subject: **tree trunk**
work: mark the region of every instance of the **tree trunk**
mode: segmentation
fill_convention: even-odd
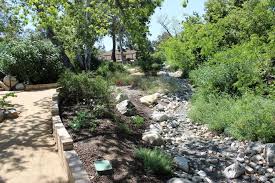
[[[121,60],[124,65],[125,61],[123,54],[123,50],[122,41],[122,36],[120,32],[119,37],[119,42],[120,50]]]
[[[72,70],[74,70],[74,67],[69,58],[65,52],[65,50],[62,43],[56,38],[54,33],[52,29],[52,28],[48,27],[50,28],[47,28],[46,33],[47,38],[51,40],[52,43],[60,48],[61,60],[63,64],[66,68],[68,68]]]
[[[112,52],[112,59],[115,63],[116,61],[116,37],[114,31],[112,33],[112,41],[113,45]]]

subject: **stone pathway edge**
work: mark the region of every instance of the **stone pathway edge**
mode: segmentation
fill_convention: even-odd
[[[58,92],[56,92],[52,97],[52,101],[53,101],[51,110],[52,116],[52,130],[56,145],[57,150],[63,166],[67,174],[70,183],[90,183],[89,177],[88,174],[84,168],[82,163],[78,155],[73,149],[73,142],[72,138],[68,132],[63,124],[61,119],[59,115],[58,98]]]

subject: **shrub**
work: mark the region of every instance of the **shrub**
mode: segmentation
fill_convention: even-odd
[[[251,94],[246,94],[239,98],[233,98],[225,95],[221,96],[214,96],[214,95],[206,97],[201,95],[197,93],[193,101],[191,110],[189,114],[192,120],[196,122],[208,124],[209,128],[215,131],[221,132],[225,132],[229,134],[238,139],[259,140],[270,142],[275,141],[275,112],[274,110],[275,104],[274,100],[269,99],[259,96]]]
[[[118,125],[118,129],[122,134],[131,135],[132,133],[132,131],[127,124],[122,122],[123,123],[119,123]]]
[[[101,77],[100,76],[96,76],[96,77],[91,73],[84,73],[77,74],[70,72],[65,72],[61,77],[59,80],[59,84],[61,88],[60,91],[60,95],[64,100],[77,103],[80,102],[84,102],[89,105],[97,104],[108,105],[109,103],[110,91],[109,87],[108,82]]]
[[[161,150],[157,149],[152,149],[154,150],[144,148],[140,148],[135,151],[135,156],[139,159],[143,161],[143,164],[146,171],[151,171],[156,174],[163,175],[167,175],[171,174],[172,170],[172,158],[168,155],[162,152]]]
[[[142,70],[146,75],[153,75],[153,76],[157,75],[157,72],[161,69],[163,65],[163,61],[160,57],[153,55],[147,55],[146,57],[142,57],[137,60],[137,64]]]
[[[139,127],[143,125],[145,122],[144,118],[142,116],[136,115],[138,116],[133,116],[132,119],[133,123],[137,126]]]
[[[93,118],[95,117],[88,114],[92,114],[85,111],[81,111],[83,112],[78,112],[71,122],[70,121],[69,125],[73,130],[78,131],[84,128],[90,128],[91,131],[94,131],[96,128],[98,124],[97,123],[95,118]]]
[[[126,72],[126,70],[123,66],[122,64],[111,62],[103,62],[96,71],[96,75],[99,75],[103,77],[108,78],[112,77],[113,73],[122,73]]]
[[[11,97],[16,97],[15,93],[8,93],[6,94],[0,98],[0,109],[3,109],[7,107],[12,107],[12,105],[8,102],[6,100]]]
[[[6,74],[12,75],[22,82],[33,83],[31,84],[43,83],[47,83],[56,82],[63,69],[61,62],[60,63],[59,51],[50,41],[46,40],[38,40],[34,41],[28,39],[24,40],[15,40],[8,43],[2,43],[0,51],[0,71]]]
[[[163,92],[178,92],[182,90],[182,89],[178,82],[173,78],[162,77],[146,76],[138,76],[134,78],[132,82],[132,87],[135,87],[143,90],[149,93],[153,93],[158,92],[162,93]]]

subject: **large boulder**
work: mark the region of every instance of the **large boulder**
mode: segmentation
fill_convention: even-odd
[[[13,88],[18,82],[18,81],[14,76],[10,76],[9,75],[5,76],[3,80],[4,84],[10,88]]]
[[[266,144],[265,148],[265,152],[266,160],[268,166],[275,166],[275,143],[269,143],[271,144]]]
[[[15,85],[15,89],[21,91],[19,90],[24,90],[25,89],[25,85],[22,83],[18,83]]]
[[[9,87],[5,85],[1,80],[0,83],[0,87],[4,89],[5,91],[9,91],[11,89]]]
[[[154,111],[152,114],[151,118],[155,121],[158,122],[167,121],[168,119],[167,113],[166,115],[164,112],[162,112]]]
[[[163,140],[160,134],[156,131],[151,131],[143,133],[142,138],[143,141],[150,145],[154,145],[158,146],[163,144]]]
[[[245,167],[243,166],[239,163],[235,163],[225,168],[224,172],[223,172],[225,176],[229,179],[233,179],[237,178],[245,173]]]
[[[132,101],[126,100],[123,101],[116,105],[116,109],[123,115],[130,116],[132,116],[136,114],[136,110],[134,105],[130,102]]]
[[[145,96],[140,98],[140,102],[143,104],[146,104],[144,105],[150,106],[156,103],[157,101],[161,96],[161,95],[160,93],[156,93],[154,94]]]

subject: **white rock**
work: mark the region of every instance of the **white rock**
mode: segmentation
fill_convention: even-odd
[[[123,93],[119,93],[116,98],[116,102],[119,103],[125,100],[128,100],[128,96],[127,95]]]
[[[254,173],[254,169],[249,166],[245,166],[245,168],[246,172],[250,174]]]
[[[25,89],[25,85],[22,83],[18,83],[15,85],[15,89],[18,90],[24,90]]]
[[[154,131],[151,131],[143,133],[142,138],[143,141],[151,145],[156,145],[158,146],[163,144],[163,140],[161,136],[158,132]]]
[[[152,119],[157,122],[162,122],[168,120],[168,116],[163,112],[154,111],[152,115]]]
[[[123,115],[130,116],[135,115],[136,109],[135,111],[135,107],[129,100],[125,100],[116,105],[116,109]]]
[[[269,143],[271,144],[266,144],[265,149],[265,153],[266,161],[268,166],[275,166],[275,143]]]
[[[181,178],[172,178],[168,180],[167,183],[193,183],[187,179]]]
[[[0,87],[4,89],[5,91],[9,91],[11,89],[9,87],[5,85],[1,80],[0,83]]]
[[[201,170],[196,173],[201,177],[206,177],[208,175],[203,171]]]
[[[174,73],[170,73],[168,74],[172,77],[180,78],[182,76],[183,72],[179,70],[180,71],[172,72]]]
[[[189,168],[189,163],[190,161],[186,158],[182,156],[178,156],[174,158],[174,161],[179,168],[186,172],[189,172],[190,166]]]
[[[145,96],[140,98],[140,102],[143,104],[148,105],[146,106],[150,106],[156,103],[157,101],[161,96],[161,95],[160,93],[156,93],[151,95]]]
[[[160,111],[164,111],[165,109],[165,107],[161,104],[157,104],[156,107],[157,110]]]
[[[243,174],[244,174],[245,170],[245,168],[239,163],[235,163],[231,165],[226,168],[225,168],[224,172],[223,172],[225,176],[229,179],[233,179],[237,178]]]
[[[155,131],[161,134],[162,132],[162,128],[160,124],[156,123],[157,124],[151,124],[150,127],[150,131]]]
[[[12,88],[18,83],[18,81],[14,76],[10,76],[8,75],[4,77],[3,80],[4,84],[9,87]]]

